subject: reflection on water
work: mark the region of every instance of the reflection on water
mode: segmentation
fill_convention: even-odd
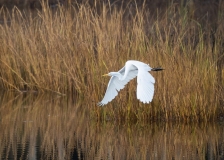
[[[116,159],[120,160],[129,159],[154,159],[158,160],[165,159],[224,159],[224,125],[218,123],[214,124],[169,124],[165,123],[141,124],[116,124],[116,122],[111,122],[99,123],[89,118],[89,111],[96,106],[92,104],[87,104],[83,102],[77,97],[62,97],[55,95],[42,95],[35,93],[17,94],[13,93],[1,94],[0,99],[0,159],[79,159]]]

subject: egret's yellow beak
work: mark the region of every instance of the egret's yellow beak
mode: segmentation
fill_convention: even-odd
[[[107,74],[103,74],[105,75],[101,75],[104,76],[110,76]]]

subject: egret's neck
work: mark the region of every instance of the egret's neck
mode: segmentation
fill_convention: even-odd
[[[121,79],[122,81],[123,75],[118,72],[110,72],[111,75],[114,76],[118,77],[120,81]]]

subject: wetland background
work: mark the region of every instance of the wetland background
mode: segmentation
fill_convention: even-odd
[[[224,72],[223,68],[224,62],[223,50],[224,46],[224,3],[218,0],[210,1],[195,0],[187,1],[169,1],[161,0],[151,1],[147,0],[143,1],[87,1],[69,1],[1,0],[0,5],[0,126],[0,159],[123,159],[224,159],[224,127],[223,123],[224,113],[223,99],[224,95]],[[136,98],[136,80],[131,81],[111,103],[102,108],[96,106],[103,96],[109,79],[100,76],[105,73],[119,70],[129,58],[149,63],[151,67],[162,66],[165,70],[159,73],[152,73],[156,80],[154,100],[151,104],[142,104]]]
[[[91,1],[92,3],[85,1],[61,1],[57,3],[50,1],[40,1],[36,9],[27,4],[32,1],[25,1],[28,8],[20,8],[10,5],[10,9],[3,5],[0,11],[1,22],[0,29],[0,89],[6,91],[10,90],[21,93],[25,91],[49,92],[64,95],[79,93],[83,99],[94,105],[91,109],[99,120],[108,119],[152,121],[156,120],[175,121],[202,121],[223,119],[223,101],[224,93],[223,89],[224,77],[223,61],[224,35],[223,20],[224,16],[223,1],[172,1],[168,2],[160,1],[156,3],[149,1]],[[154,101],[150,104],[145,105],[138,102],[136,98],[136,81],[129,83],[125,89],[120,92],[119,96],[104,108],[99,108],[95,105],[102,99],[109,79],[100,76],[106,73],[119,70],[129,59],[141,60],[153,67],[161,66],[166,69],[162,72],[152,73],[156,80]]]
[[[224,3],[220,1],[162,1],[90,1],[2,1],[0,3],[0,88],[2,92],[0,98],[0,141],[2,145],[0,149],[0,159],[222,159],[224,154],[223,144],[224,92],[224,21]],[[129,59],[141,60],[153,67],[161,66],[166,69],[162,72],[152,73],[156,80],[154,98],[152,104],[142,104],[136,98],[136,80],[131,81],[119,94],[113,101],[104,107],[99,107],[95,104],[103,98],[109,79],[100,76],[106,73],[119,70]]]

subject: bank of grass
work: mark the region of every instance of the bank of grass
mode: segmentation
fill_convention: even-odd
[[[109,8],[111,7],[103,4],[100,13],[96,12],[87,5],[78,5],[80,6],[66,8],[60,7],[53,10],[44,6],[41,11],[24,12],[15,8],[10,12],[4,9],[0,11],[5,23],[0,25],[0,82],[0,86],[1,90],[11,90],[19,92],[34,90],[40,92],[51,92],[64,95],[75,93],[79,93],[85,102],[83,107],[88,107],[92,112],[92,116],[100,120],[116,120],[120,121],[127,120],[135,121],[140,120],[144,121],[148,120],[201,121],[215,119],[223,115],[223,106],[220,105],[219,101],[223,96],[222,84],[217,84],[217,70],[216,65],[222,49],[221,38],[218,36],[213,36],[209,29],[192,19],[187,10],[181,8],[177,9],[172,6],[162,15],[155,16],[145,8],[138,9],[131,6],[125,9]],[[130,59],[139,60],[150,64],[151,67],[155,67],[160,66],[166,69],[162,72],[152,73],[156,80],[154,100],[151,104],[143,104],[138,101],[136,97],[136,80],[129,83],[125,89],[121,91],[115,99],[105,107],[97,107],[95,104],[103,98],[109,79],[101,77],[101,75],[110,71],[117,71]],[[217,33],[223,35],[223,30],[219,29]]]

